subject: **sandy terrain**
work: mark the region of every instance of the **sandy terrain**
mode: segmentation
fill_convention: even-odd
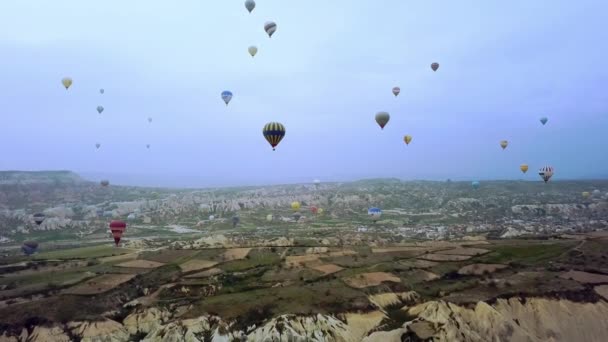
[[[285,262],[287,266],[293,266],[297,267],[302,266],[306,264],[319,261],[319,255],[313,254],[309,254],[309,255],[287,256]]]
[[[337,265],[331,264],[325,264],[321,265],[310,267],[311,268],[318,271],[323,272],[325,275],[334,273],[342,270],[343,268]]]
[[[572,279],[578,282],[583,283],[588,283],[592,284],[599,283],[608,283],[608,275],[606,275],[584,272],[571,270],[571,271],[561,274],[560,277],[566,279]]]
[[[596,286],[593,290],[605,299],[608,300],[608,285],[599,285],[601,286]]]
[[[383,281],[394,282],[401,282],[401,279],[392,274],[384,272],[374,272],[370,273],[364,273],[351,277],[345,278],[343,279],[349,286],[357,288],[363,288],[367,287],[380,285]]]
[[[233,248],[226,250],[223,254],[221,258],[225,261],[238,260],[246,258],[246,257],[251,250],[251,248]]]
[[[204,269],[213,267],[214,266],[218,264],[218,262],[206,260],[192,259],[190,260],[185,262],[181,264],[180,265],[180,269],[181,268],[183,272],[187,272]]]
[[[495,272],[498,270],[503,269],[508,267],[507,265],[499,264],[470,264],[459,269],[458,273],[462,275],[481,275]]]
[[[457,249],[452,249],[434,252],[437,254],[450,255],[455,255],[472,256],[485,254],[491,251],[489,251],[489,250],[477,248],[455,248]]]
[[[212,268],[207,270],[186,276],[185,278],[205,278],[223,273],[223,270],[218,268]]]
[[[140,268],[156,268],[165,265],[165,264],[153,261],[143,260],[134,260],[125,262],[115,265],[115,266],[119,267]]]
[[[360,341],[372,330],[377,327],[380,323],[386,316],[383,312],[379,311],[373,311],[366,313],[348,313],[344,315],[345,318],[350,331],[353,337],[352,341]]]
[[[85,295],[102,293],[107,291],[113,289],[121,284],[126,282],[130,280],[136,276],[136,274],[106,274],[94,278],[87,281],[83,283],[67,289],[61,292],[67,294],[72,294]]]
[[[467,260],[471,258],[471,256],[457,255],[434,254],[433,254],[428,254],[420,256],[417,258],[433,261],[460,261]]]
[[[139,253],[129,253],[131,254],[126,254],[114,256],[106,257],[98,259],[101,263],[117,262],[122,261],[133,260],[137,258],[138,254]]]
[[[337,251],[333,251],[328,253],[329,256],[332,257],[336,257],[343,256],[354,255],[358,253],[356,251],[350,250],[346,249],[348,250]]]

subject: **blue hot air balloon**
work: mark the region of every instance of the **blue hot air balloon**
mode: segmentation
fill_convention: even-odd
[[[478,181],[473,181],[471,184],[474,189],[478,189],[480,186],[480,182]]]
[[[368,214],[372,219],[374,221],[380,220],[379,219],[382,213],[381,209],[374,207],[368,209]]]
[[[25,241],[22,246],[21,249],[25,254],[29,256],[36,252],[36,251],[38,247],[38,243],[33,241]]]
[[[233,93],[230,91],[226,91],[228,90],[221,92],[221,96],[223,100],[226,104],[227,105],[231,100],[233,96]]]
[[[548,122],[548,118],[546,117],[542,117],[540,120],[540,122],[544,125]]]

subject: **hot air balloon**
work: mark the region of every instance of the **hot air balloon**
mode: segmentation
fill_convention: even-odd
[[[379,126],[383,129],[390,119],[390,117],[389,113],[382,111],[383,112],[378,112],[375,117],[375,119]]]
[[[601,192],[597,189],[595,189],[594,191],[593,189],[592,196],[595,197],[599,197],[601,196]]]
[[[97,149],[99,149],[101,145],[99,144],[101,143],[96,143],[95,145]]]
[[[313,182],[316,186],[320,185],[321,181],[318,179],[314,179]]]
[[[409,144],[412,140],[412,136],[410,135],[405,135],[404,138],[404,143],[405,141],[406,145],[410,145]]]
[[[229,91],[226,90],[221,93],[221,97],[226,104],[226,106],[228,105],[231,100],[233,96],[233,93]]]
[[[266,124],[263,128],[263,135],[265,139],[269,142],[272,147],[274,152],[276,147],[284,137],[286,132],[285,127],[281,123],[275,122],[271,122]]]
[[[382,213],[381,209],[373,207],[368,209],[368,214],[374,222],[379,220]]]
[[[104,94],[105,90],[102,88],[99,90],[100,94]]]
[[[46,216],[42,213],[37,213],[33,215],[34,222],[38,225],[39,225],[45,220]]]
[[[431,68],[433,71],[437,71],[437,70],[439,67],[439,63],[434,62],[434,63],[431,64]]]
[[[507,144],[508,146],[508,142],[507,140],[504,140],[500,141],[500,145],[504,151],[505,148],[506,150]]]
[[[548,118],[546,117],[542,117],[540,120],[540,122],[543,124],[541,125],[545,125],[548,121]]]
[[[585,191],[586,192],[582,192],[582,197],[586,199],[589,198],[591,194],[589,192]]]
[[[268,214],[266,217],[266,220],[270,222],[273,220],[273,216],[272,214]]]
[[[127,226],[125,222],[120,220],[112,220],[109,226],[116,245],[117,247],[119,243],[123,234],[126,229]]]
[[[100,115],[104,110],[104,107],[100,105],[98,107],[97,105],[97,110]]]
[[[29,255],[27,256],[31,255],[36,252],[38,247],[38,243],[33,241],[26,241],[22,244],[21,249],[24,254]]]
[[[245,3],[245,7],[248,11],[250,13],[252,12],[256,5],[254,0],[246,0]]]
[[[255,46],[250,46],[248,49],[249,54],[253,57],[257,54],[258,50],[259,49]]]
[[[109,181],[107,180],[101,180],[100,185],[101,183],[101,186],[105,187],[109,186]]]
[[[213,216],[215,215],[210,215],[209,217],[209,221],[213,221],[215,217]]]
[[[233,228],[237,226],[240,221],[240,218],[237,216],[233,216],[232,220],[233,226]]]
[[[318,208],[318,213],[319,215],[323,214],[324,210],[323,208]]]
[[[313,215],[314,214],[316,215],[318,212],[318,208],[316,206],[312,206],[310,209]]]
[[[72,79],[68,77],[64,77],[66,78],[63,78],[61,82],[62,82],[63,86],[67,89],[66,90],[72,85]]]
[[[150,116],[148,119],[149,124],[150,123],[152,122],[152,118]]]
[[[399,95],[400,91],[400,87],[393,87],[392,89],[392,93],[393,93],[395,97]]]
[[[301,215],[302,214],[296,213],[294,214],[293,215],[293,216],[296,222],[299,221],[300,217],[301,219]]]
[[[473,181],[471,184],[474,189],[478,189],[480,186],[480,182],[478,181]]]
[[[301,205],[300,202],[296,201],[295,201],[291,203],[291,206],[292,210],[296,212],[300,210]]]
[[[528,165],[527,164],[524,164],[520,165],[520,170],[524,173],[526,173],[528,169]]]
[[[149,149],[150,148],[150,144],[146,144],[146,148]]]
[[[270,39],[275,32],[276,32],[277,28],[277,26],[275,22],[270,21],[265,23],[264,28],[265,31],[268,35]]]
[[[544,180],[545,183],[547,183],[553,175],[554,174],[554,170],[553,167],[549,166],[544,166],[546,167],[541,168],[538,173],[540,177]]]

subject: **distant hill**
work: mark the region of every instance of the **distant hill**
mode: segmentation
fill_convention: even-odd
[[[77,174],[70,171],[61,170],[59,171],[0,171],[0,185],[6,185],[17,184],[21,185],[30,184],[76,184],[86,182]]]

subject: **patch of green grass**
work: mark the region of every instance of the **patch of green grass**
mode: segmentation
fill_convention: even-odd
[[[279,255],[276,254],[269,251],[256,250],[254,249],[248,254],[247,258],[239,260],[235,260],[227,262],[221,265],[220,268],[226,271],[231,272],[238,272],[257,267],[274,265],[278,265],[281,261]]]
[[[130,249],[116,247],[106,244],[103,245],[57,250],[41,253],[34,256],[35,259],[77,259],[96,258],[109,256],[126,254],[134,251]]]
[[[524,265],[532,265],[557,257],[573,246],[573,243],[546,243],[544,244],[532,244],[523,246],[507,245],[490,247],[493,251],[491,253],[475,258],[475,262],[490,263],[498,263],[505,264],[511,262],[520,263]]]

